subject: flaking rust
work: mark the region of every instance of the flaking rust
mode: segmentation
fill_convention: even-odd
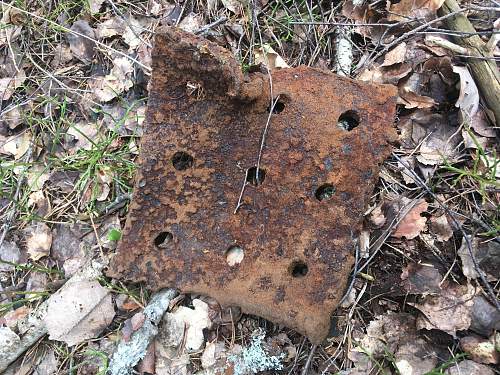
[[[364,210],[378,175],[379,165],[390,152],[390,142],[394,140],[395,89],[391,86],[368,84],[337,76],[327,71],[306,67],[283,69],[272,73],[273,97],[278,99],[273,111],[264,144],[258,177],[256,167],[271,100],[268,75],[258,72],[244,74],[230,52],[209,41],[173,28],[162,28],[156,36],[145,133],[142,142],[134,195],[122,238],[108,275],[134,281],[144,281],[153,289],[176,287],[182,291],[210,295],[224,305],[238,305],[244,311],[290,327],[306,335],[316,344],[328,335],[331,314],[338,304],[346,286]],[[244,256],[242,262],[230,266],[225,257],[236,248]],[[246,188],[240,194],[246,178]]]

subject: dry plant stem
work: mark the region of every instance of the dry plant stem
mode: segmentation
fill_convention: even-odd
[[[407,175],[413,178],[415,182],[423,188],[438,204],[445,212],[445,213],[452,221],[455,227],[458,228],[465,240],[469,256],[471,257],[475,270],[478,274],[483,284],[492,303],[495,305],[496,309],[500,311],[500,303],[497,298],[494,291],[486,279],[485,275],[480,267],[474,254],[470,237],[465,231],[462,226],[455,217],[455,213],[444,204],[438,196],[433,192],[410,166],[397,155],[394,152],[393,155],[403,167]]]
[[[470,68],[481,93],[487,106],[493,112],[497,124],[500,124],[500,75],[496,63],[488,53],[487,46],[478,35],[471,35],[466,37],[462,36],[456,36],[454,37],[458,44],[467,49],[469,54],[472,58],[467,59],[467,63]],[[445,1],[439,12],[444,16],[455,14],[445,20],[449,29],[455,31],[463,31],[471,33],[476,33],[476,31],[465,15],[457,12],[460,8],[458,4],[455,0],[445,0]]]
[[[108,371],[110,375],[127,375],[133,373],[133,368],[146,354],[148,347],[158,332],[158,325],[168,308],[171,301],[178,293],[175,289],[163,289],[153,295],[151,300],[144,310],[145,320],[141,328],[134,332],[128,342],[121,341],[113,354]]]
[[[14,361],[48,332],[44,321],[51,298],[55,298],[55,294],[41,304],[18,323],[20,334],[20,341],[18,345],[8,348],[0,348],[0,374]],[[98,261],[91,261],[69,279],[61,289],[62,290],[69,285],[75,282],[85,280],[95,280],[101,276],[105,264]]]
[[[313,346],[312,344],[311,350],[308,356],[306,363],[303,368],[301,374],[302,375],[308,375],[309,373],[309,368],[311,364],[312,360],[312,359],[317,348],[317,346],[315,343]]]

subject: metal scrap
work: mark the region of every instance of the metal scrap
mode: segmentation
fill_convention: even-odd
[[[108,275],[134,281],[145,281],[150,288],[176,287],[182,291],[212,296],[222,304],[240,306],[244,312],[257,315],[292,328],[308,336],[313,343],[321,342],[328,334],[331,314],[341,298],[353,263],[354,248],[361,228],[363,213],[378,176],[379,165],[390,152],[390,142],[394,140],[395,89],[391,86],[369,84],[337,76],[328,71],[307,67],[284,69],[272,73],[272,96],[267,73],[258,71],[245,74],[230,52],[203,38],[169,27],[158,30],[153,51],[153,68],[146,121],[147,125],[142,142],[134,195],[121,241]],[[271,121],[266,123],[272,108]]]

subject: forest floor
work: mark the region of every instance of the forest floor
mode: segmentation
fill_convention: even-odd
[[[494,120],[494,108],[488,108],[480,83],[470,70],[471,60],[497,61],[500,5],[496,0],[461,1],[458,13],[467,17],[482,42],[489,43],[489,54],[479,59],[461,46],[458,37],[471,36],[470,32],[451,31],[442,7],[451,0],[350,1],[272,0],[54,0],[18,0],[1,3],[0,60],[0,373],[15,374],[105,374],[114,365],[111,359],[119,341],[128,340],[145,324],[143,310],[153,295],[147,284],[128,284],[101,274],[119,242],[131,197],[147,102],[154,30],[165,24],[200,34],[230,50],[245,71],[257,64],[267,64],[269,72],[304,65],[328,70],[359,80],[398,86],[397,116],[395,122],[399,139],[382,168],[363,221],[353,281],[340,307],[335,311],[329,337],[318,347],[290,329],[221,306],[205,296],[182,295],[172,300],[158,336],[134,371],[143,374],[405,374],[499,374],[500,348],[499,270],[500,266],[500,186],[499,129]],[[25,337],[36,325],[41,331],[30,341]],[[79,275],[92,264],[90,276]]]

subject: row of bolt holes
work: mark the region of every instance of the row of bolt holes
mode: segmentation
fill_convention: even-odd
[[[359,125],[359,115],[354,111],[346,111],[338,118],[338,127],[349,132]],[[185,152],[181,151],[175,153],[172,158],[172,164],[176,170],[185,170],[191,167],[194,161],[193,157]],[[250,167],[247,172],[246,181],[255,186],[262,184],[265,178],[266,173],[264,169],[259,168],[257,173],[257,167]],[[308,274],[308,265],[302,261],[293,261],[289,268],[289,274],[293,277],[302,277]],[[320,201],[331,198],[335,192],[334,185],[326,183],[320,186],[315,193],[315,197]],[[155,246],[162,248],[166,247],[173,239],[173,235],[169,232],[161,232],[154,240]],[[226,259],[235,258],[243,259],[243,249],[238,246],[231,246],[225,253]],[[273,108],[273,113],[280,113],[284,110],[285,106],[284,102],[278,101]]]

